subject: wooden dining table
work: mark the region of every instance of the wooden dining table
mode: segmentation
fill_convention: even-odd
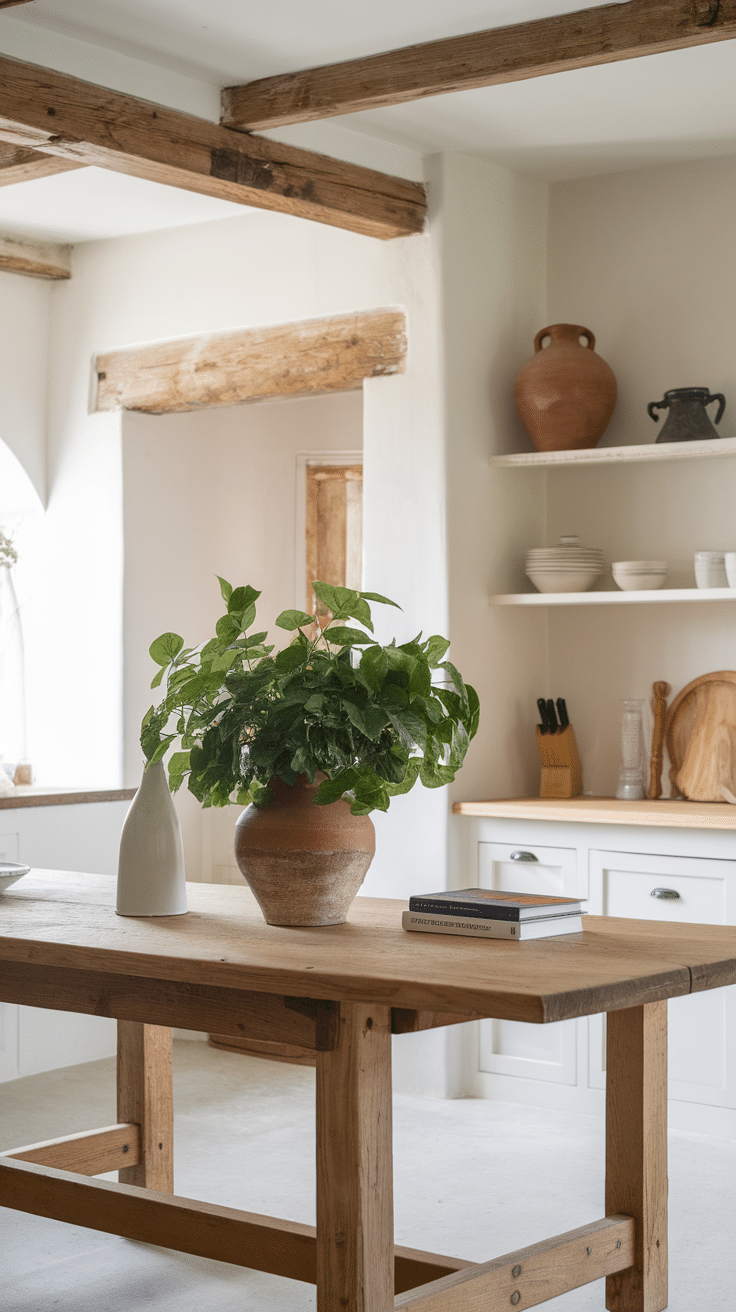
[[[358,897],[343,926],[323,928],[268,927],[247,887],[189,884],[187,915],[133,920],[115,914],[115,881],[109,877],[56,871],[33,871],[0,896],[0,1001],[118,1019],[118,1122],[113,1126],[5,1150],[0,1156],[0,1205],[145,1242],[317,1284],[318,1312],[503,1312],[532,1306],[606,1276],[606,1306],[614,1312],[659,1312],[667,1303],[667,998],[736,983],[736,927],[678,925],[586,916],[583,933],[527,942],[404,932],[399,901]],[[482,1262],[394,1246],[392,1185],[391,1036],[486,1017],[541,1024],[602,1012],[608,1013],[605,1196],[601,1216],[573,1231]],[[177,1197],[173,1180],[172,1026],[239,1038],[295,1044],[316,1053],[317,1227]],[[118,1169],[119,1183],[93,1178]]]

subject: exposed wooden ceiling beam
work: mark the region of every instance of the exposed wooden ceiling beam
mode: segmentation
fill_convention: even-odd
[[[0,57],[0,140],[80,164],[94,165],[255,207],[283,212],[379,238],[392,238],[422,231],[426,213],[425,191],[419,184],[258,137],[251,137],[166,107],[103,88],[48,69]]]
[[[0,237],[0,270],[53,280],[69,279],[71,275],[70,257],[71,246],[52,243],[26,241],[11,237]]]
[[[407,347],[405,314],[399,309],[365,311],[337,317],[177,339],[167,342],[112,351],[96,357],[97,392],[94,410],[133,410],[154,414],[173,413],[286,396],[300,396],[360,389],[365,378],[404,373]]]
[[[81,168],[81,165],[53,156],[47,155],[25,148],[12,146],[0,141],[0,187]]]
[[[403,103],[434,95],[516,81],[736,37],[736,0],[631,0],[624,4],[614,4],[403,48],[369,57],[263,79],[222,91],[222,124],[242,130],[265,129]]]

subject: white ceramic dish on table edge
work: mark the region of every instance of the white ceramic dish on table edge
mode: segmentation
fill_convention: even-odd
[[[736,590],[736,552],[725,552],[725,567],[729,587]]]
[[[24,875],[30,872],[29,866],[11,862],[2,861],[0,864],[0,895],[9,887]]]

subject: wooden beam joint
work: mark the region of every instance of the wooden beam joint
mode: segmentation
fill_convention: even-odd
[[[384,239],[422,232],[426,219],[426,193],[420,184],[260,137],[244,136],[221,125],[38,66],[0,56],[0,140],[20,149],[31,150],[80,165],[93,165],[253,207],[272,210]]]
[[[524,1309],[542,1303],[602,1277],[629,1268],[634,1261],[635,1243],[635,1223],[632,1217],[613,1215],[585,1226],[485,1263],[472,1265],[461,1271],[407,1292],[395,1300],[395,1312],[447,1312],[474,1312],[482,1307],[485,1312],[505,1312],[510,1306]]]

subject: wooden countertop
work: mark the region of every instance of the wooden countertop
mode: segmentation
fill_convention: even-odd
[[[364,1001],[396,1007],[489,1016],[540,1023],[629,1007],[736,982],[736,927],[655,922],[585,916],[583,933],[525,942],[405,932],[401,927],[402,901],[357,897],[345,925],[327,928],[280,928],[267,925],[247,887],[188,884],[189,914],[137,919],[115,916],[115,880],[111,877],[34,869],[0,897],[0,1000],[12,1000],[13,967],[62,977],[69,971],[147,981],[152,997],[163,981],[322,999]]]
[[[32,785],[15,787],[12,793],[0,796],[0,809],[10,809],[41,806],[62,805],[128,800],[132,799],[136,792],[136,788],[116,789],[84,789],[67,787],[61,788],[53,788]]]
[[[624,801],[613,798],[598,798],[583,796],[564,800],[533,797],[470,802],[456,802],[453,807],[453,813],[466,816],[520,819],[532,819],[601,824],[619,824],[715,830],[728,830],[736,828],[736,807],[725,802],[701,803],[684,800]]]

